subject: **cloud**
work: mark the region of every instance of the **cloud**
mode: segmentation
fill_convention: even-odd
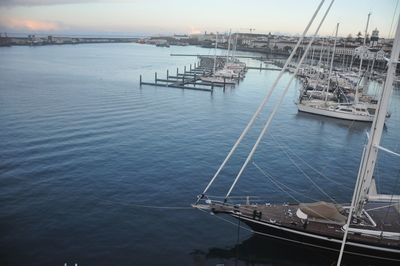
[[[36,6],[57,5],[71,4],[90,3],[96,3],[101,2],[105,3],[106,2],[110,3],[121,2],[133,2],[137,0],[118,0],[114,1],[108,0],[0,0],[0,7],[5,7],[26,6]]]
[[[56,22],[46,21],[27,19],[7,19],[3,20],[4,19],[0,20],[0,26],[3,28],[11,30],[22,31],[55,31],[60,30],[64,28],[60,23]]]
[[[189,34],[198,34],[202,33],[202,30],[199,29],[195,27],[191,26],[190,27]]]
[[[0,2],[0,6],[25,6],[44,5],[64,4],[73,3],[77,3],[80,1],[78,0],[52,0],[54,1],[50,0],[3,0],[1,1]]]

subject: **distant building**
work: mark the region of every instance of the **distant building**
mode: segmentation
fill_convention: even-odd
[[[376,47],[378,45],[379,37],[379,32],[376,27],[375,30],[372,31],[372,34],[370,40],[370,46],[372,47]]]
[[[270,43],[269,40],[252,40],[249,45],[249,47],[256,48],[269,48]]]
[[[3,37],[1,33],[0,34],[0,46],[10,46],[11,44],[11,39],[7,36],[7,32],[6,34],[5,32]]]
[[[241,35],[240,33],[241,40],[241,44],[248,47],[253,48],[269,48],[270,44],[270,40],[272,39],[270,36],[263,34],[243,33]]]
[[[196,39],[200,42],[211,42],[215,43],[216,38],[216,34],[212,33],[208,33],[206,32],[202,34],[192,34],[191,33],[190,38]],[[218,43],[227,43],[228,39],[228,36],[225,34],[218,34]]]
[[[185,35],[175,34],[174,37],[176,40],[188,40],[190,37],[187,35]]]
[[[163,45],[168,44],[168,40],[166,39],[159,38],[155,39],[151,39],[147,40],[147,43],[152,44],[159,45]]]
[[[364,47],[360,46],[355,49],[355,55],[360,58],[362,57],[365,60],[374,60],[381,61],[385,59],[385,53],[382,49],[376,48],[372,48]]]

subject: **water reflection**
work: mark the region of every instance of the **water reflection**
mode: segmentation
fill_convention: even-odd
[[[328,265],[326,266],[336,265],[338,254],[330,251],[318,250],[310,247],[289,243],[279,240],[257,235],[252,235],[251,237],[231,247],[212,247],[207,250],[209,251],[195,250],[191,253],[194,261],[194,265],[279,265]],[[367,259],[360,257],[351,257],[345,254],[343,258],[342,265],[363,266],[367,265],[371,266],[396,265],[393,263],[375,260]]]
[[[296,119],[301,120],[315,121],[316,122],[322,124],[320,125],[329,124],[334,125],[339,127],[348,129],[350,134],[363,132],[370,129],[371,125],[371,123],[346,120],[332,118],[323,116],[306,113],[302,112],[298,112],[296,115]],[[385,128],[386,130],[386,125]]]

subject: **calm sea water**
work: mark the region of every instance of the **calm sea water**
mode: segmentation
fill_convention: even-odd
[[[211,215],[190,208],[196,197],[203,190],[279,72],[250,70],[238,87],[223,91],[218,89],[213,93],[138,85],[139,75],[145,80],[153,80],[155,70],[162,77],[168,68],[171,72],[195,62],[195,57],[170,57],[170,52],[213,54],[213,50],[194,47],[157,48],[153,46],[130,44],[96,44],[90,45],[1,48],[0,56],[0,265],[112,265],[265,265],[330,265],[337,256],[253,236],[244,229],[238,230],[237,221],[231,220],[232,224]],[[338,202],[349,202],[369,125],[325,119],[298,113],[295,104],[299,84],[294,82],[272,127],[253,159],[257,165],[298,192],[292,195],[301,201],[330,200],[306,179],[311,178],[331,197]],[[251,163],[235,188],[233,195],[258,195],[272,202],[292,202],[291,197],[277,188]],[[210,191],[211,195],[223,196],[262,125],[261,119]],[[383,153],[377,167],[379,191],[389,193],[400,189],[394,185],[399,178],[399,160]],[[399,152],[400,120],[400,92],[394,91],[391,107],[392,115],[386,126],[383,140],[384,146]],[[286,73],[272,100],[271,107],[291,75]],[[188,207],[183,209],[142,208],[137,205],[169,207]],[[256,60],[246,60],[247,64],[260,65]],[[325,175],[321,175],[310,169],[309,164]],[[371,94],[376,90],[376,84],[371,84]]]

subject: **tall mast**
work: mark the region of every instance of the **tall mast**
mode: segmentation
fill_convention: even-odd
[[[390,61],[388,63],[388,68],[387,75],[384,87],[381,93],[381,97],[379,101],[378,106],[371,129],[368,144],[365,151],[365,154],[362,159],[362,163],[358,177],[360,185],[356,195],[355,215],[360,216],[364,204],[367,199],[372,180],[379,147],[382,134],[391,94],[393,87],[393,81],[396,69],[400,51],[400,19],[399,17],[395,38],[393,44]]]
[[[231,40],[231,30],[230,28],[228,40],[228,45],[226,59],[226,63],[228,63],[229,59],[229,55]]]
[[[310,65],[312,68],[313,64],[315,50],[315,46],[314,45],[312,49],[311,60]]]
[[[335,36],[333,49],[332,54],[330,65],[330,68],[329,72],[327,85],[325,97],[325,103],[327,102],[329,89],[330,85],[331,76],[332,72],[334,58],[335,54],[337,39],[339,24],[340,23],[337,23]]]
[[[364,36],[363,44],[360,55],[360,61],[358,77],[360,81],[361,77],[361,72],[363,60],[364,54],[366,51],[367,50],[366,45],[366,39],[368,30],[369,22],[371,14],[372,13],[368,13],[367,23],[366,26]],[[357,104],[358,102],[359,94],[358,96],[359,85],[356,86],[354,102],[355,103]]]
[[[325,38],[324,40],[323,38],[321,47],[320,51],[320,55],[319,60],[317,66],[320,67],[322,60],[322,59],[324,48]]]
[[[233,50],[232,53],[232,60],[234,60],[236,55],[237,44],[238,38],[238,32],[236,32],[235,35],[235,39],[234,46],[232,50]]]
[[[364,149],[357,180],[348,216],[344,234],[338,259],[337,266],[340,266],[346,241],[347,236],[352,218],[353,214],[353,209],[355,208],[354,212],[355,216],[360,216],[362,212],[366,199],[367,199],[372,180],[376,160],[385,120],[391,94],[393,87],[393,82],[400,53],[400,17],[398,22],[390,59],[388,63],[388,69],[385,83],[384,84],[378,106],[371,129],[371,134],[369,138],[368,144]]]
[[[215,44],[214,59],[213,70],[213,74],[215,73],[216,69],[216,63],[217,55],[218,39],[218,31],[216,34]]]
[[[345,41],[344,39],[343,48],[343,62],[342,66],[343,72],[345,68],[345,64],[346,52],[346,48]]]

